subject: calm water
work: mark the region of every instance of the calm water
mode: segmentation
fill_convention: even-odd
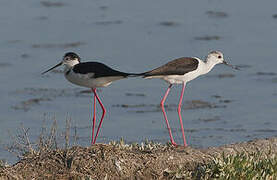
[[[219,65],[208,75],[199,78],[188,84],[184,98],[183,119],[188,143],[195,147],[205,147],[230,143],[277,135],[277,73],[276,69],[277,25],[276,11],[277,1],[271,0],[266,2],[257,0],[239,1],[221,1],[217,0],[197,1],[139,0],[141,1],[84,0],[80,2],[70,0],[53,3],[55,1],[41,1],[2,0],[0,4],[0,81],[1,85],[0,118],[0,159],[11,161],[16,158],[3,148],[12,141],[9,135],[16,134],[21,123],[27,128],[32,139],[36,139],[40,132],[44,118],[47,126],[51,125],[54,119],[58,121],[59,133],[64,131],[66,117],[71,119],[72,127],[76,127],[79,144],[86,146],[90,144],[91,124],[91,109],[92,95],[81,92],[87,89],[75,86],[66,81],[62,74],[57,71],[41,77],[41,72],[58,63],[66,51],[74,51],[80,54],[84,61],[93,60],[102,62],[116,69],[128,72],[142,72],[156,67],[176,58],[184,56],[197,56],[203,59],[210,50],[222,50],[230,63],[241,66],[242,71],[235,71],[227,67]],[[144,80],[137,77],[114,82],[109,88],[105,88],[99,93],[108,111],[104,121],[98,142],[107,142],[111,140],[119,140],[122,136],[127,142],[151,140],[164,143],[169,140],[163,117],[158,105],[167,87],[166,83],[160,80]],[[182,86],[174,86],[166,102],[170,105],[167,112],[177,142],[181,143],[181,136],[176,107]]]

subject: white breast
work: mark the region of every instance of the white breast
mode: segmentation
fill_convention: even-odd
[[[74,73],[72,70],[71,70],[67,75],[66,70],[64,74],[66,79],[72,83],[81,86],[91,88],[105,87],[111,84],[113,81],[118,80],[124,78],[123,76],[112,76],[104,77],[94,78],[94,73],[82,74]]]

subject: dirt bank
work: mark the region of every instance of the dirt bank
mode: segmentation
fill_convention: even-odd
[[[222,158],[222,154],[229,155],[234,155],[242,153],[249,154],[259,152],[267,154],[276,154],[277,150],[277,138],[271,138],[269,139],[256,140],[248,142],[233,144],[219,147],[215,147],[204,149],[196,149],[189,147],[185,148],[180,146],[176,148],[168,145],[152,144],[152,143],[141,145],[109,144],[99,144],[89,147],[73,147],[67,150],[61,149],[50,151],[41,152],[36,154],[29,155],[17,163],[9,167],[0,169],[0,179],[84,179],[166,179],[171,178],[170,173],[181,169],[190,172],[195,171],[199,165],[208,163],[216,158]]]

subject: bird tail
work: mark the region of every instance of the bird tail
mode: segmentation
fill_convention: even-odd
[[[145,75],[145,71],[144,73],[128,73],[127,77],[137,77],[144,76]]]

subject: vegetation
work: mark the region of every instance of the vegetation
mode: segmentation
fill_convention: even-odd
[[[211,163],[203,166],[205,171],[209,177],[223,179],[250,179],[248,180],[257,179],[277,179],[277,156],[270,153],[266,154],[258,152],[248,154],[244,153],[235,155],[225,156],[223,153],[222,158],[218,159],[214,159]]]
[[[236,155],[232,155],[224,156],[224,152],[220,158],[215,158],[210,162],[206,164],[201,164],[197,165],[195,169],[190,171],[184,168],[180,167],[173,171],[167,170],[163,173],[171,179],[180,179],[184,178],[195,179],[204,179],[202,180],[212,179],[227,180],[225,179],[240,180],[249,180],[258,179],[263,180],[267,179],[270,180],[277,179],[277,155],[270,153],[266,154],[258,152],[254,153],[246,154],[248,153],[241,153]]]
[[[4,168],[6,163],[5,162],[5,161],[0,159],[0,169],[3,169]]]
[[[13,143],[9,146],[8,150],[13,153],[19,158],[19,162],[15,165],[9,166],[3,161],[0,160],[0,179],[30,179],[34,178],[77,179],[124,179],[128,178],[147,179],[234,179],[241,179],[245,180],[260,179],[277,179],[277,138],[261,140],[201,150],[189,147],[185,148],[181,146],[176,148],[169,144],[165,145],[148,141],[141,143],[126,144],[123,139],[117,142],[113,141],[108,144],[97,144],[90,147],[82,147],[76,146],[77,135],[75,129],[74,135],[70,137],[70,121],[66,122],[65,132],[62,133],[64,138],[62,146],[59,147],[57,137],[62,137],[57,134],[57,126],[55,121],[48,131],[45,127],[42,128],[40,136],[36,142],[30,142],[28,131],[22,125],[19,129],[19,134],[13,137]],[[71,138],[74,141],[71,147],[69,142]]]

